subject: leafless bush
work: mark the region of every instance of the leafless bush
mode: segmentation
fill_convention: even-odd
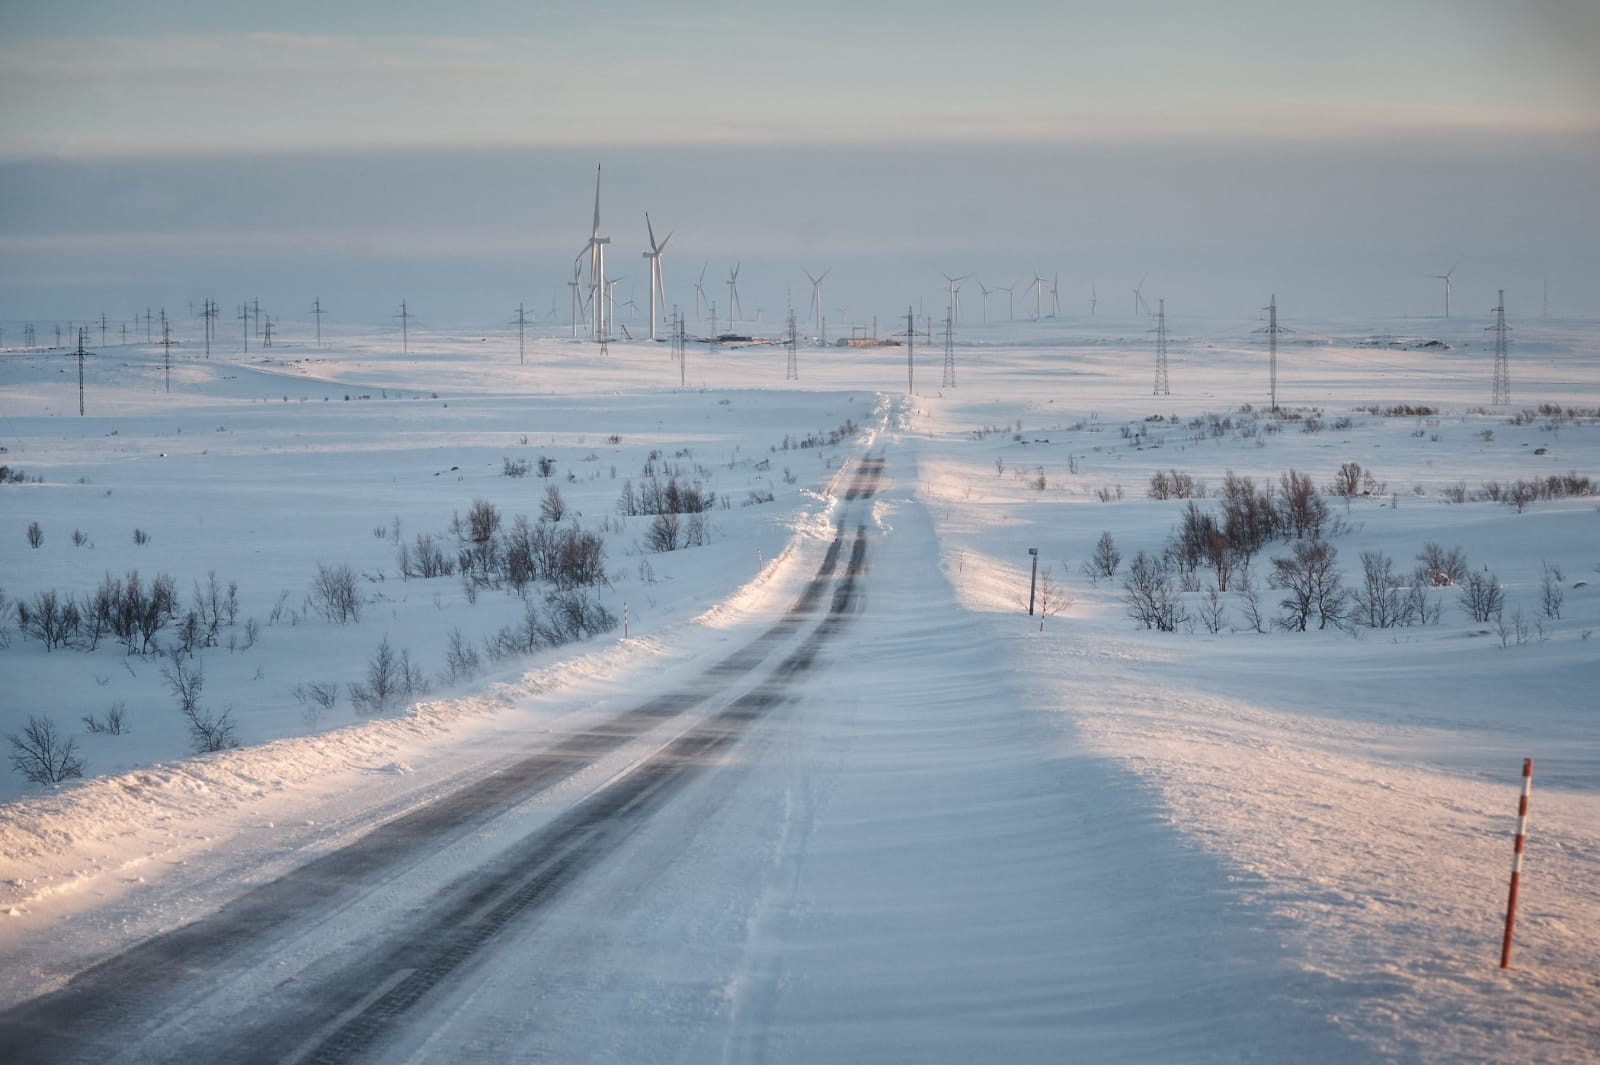
[[[1287,533],[1292,533],[1296,539],[1319,539],[1328,516],[1326,503],[1318,492],[1309,475],[1291,469],[1280,476],[1279,493],[1280,526]]]
[[[1485,570],[1475,570],[1470,572],[1460,584],[1459,602],[1463,610],[1467,612],[1474,622],[1485,623],[1501,614],[1504,607],[1504,591],[1491,572]]]
[[[42,546],[43,536],[41,527],[37,521],[32,521],[28,526],[26,532],[26,538],[30,547],[36,549]]]
[[[537,467],[539,476],[544,479],[549,479],[553,474],[556,465],[555,460],[550,457],[541,455],[537,461]]]
[[[1541,559],[1540,573],[1541,605],[1545,618],[1559,619],[1564,601],[1563,574],[1559,566],[1550,564],[1547,560]]]
[[[1206,595],[1200,602],[1197,612],[1201,622],[1208,632],[1215,636],[1226,623],[1227,613],[1226,601],[1222,598],[1222,592],[1215,585],[1206,590]]]
[[[464,680],[469,680],[476,675],[481,667],[481,660],[477,650],[467,641],[458,627],[454,627],[449,634],[446,655],[446,682],[451,684]]]
[[[31,602],[19,600],[16,607],[19,625],[23,633],[44,643],[47,652],[64,645],[78,634],[81,618],[77,604],[52,589],[36,593]]]
[[[1325,629],[1330,622],[1337,626],[1343,619],[1347,595],[1336,566],[1337,549],[1321,540],[1302,540],[1295,544],[1290,555],[1273,559],[1273,585],[1285,593],[1279,604],[1284,611],[1278,621],[1279,627],[1292,631],[1307,631],[1312,616],[1317,616],[1319,629]]]
[[[1056,579],[1053,564],[1046,564],[1039,572],[1037,582],[1036,611],[1042,617],[1055,616],[1072,605],[1073,600],[1062,582]]]
[[[475,498],[468,511],[467,537],[471,542],[479,544],[485,543],[492,539],[500,526],[501,516],[494,504],[481,498]]]
[[[0,588],[0,650],[10,647],[10,625],[15,612],[15,605],[5,593],[3,588]]]
[[[75,741],[70,737],[64,739],[58,735],[53,721],[47,717],[29,715],[27,722],[20,733],[8,734],[6,738],[10,746],[10,760],[14,769],[32,783],[48,785],[60,783],[68,779],[82,776],[83,766],[75,751]]]
[[[1169,471],[1157,470],[1152,476],[1148,493],[1150,498],[1159,500],[1204,498],[1206,494],[1204,484],[1195,480],[1191,475],[1173,469]]]
[[[1234,582],[1234,587],[1243,607],[1245,618],[1253,631],[1258,634],[1266,634],[1268,630],[1268,620],[1262,607],[1259,589],[1248,568],[1242,571],[1239,579]]]
[[[541,502],[541,520],[550,523],[559,523],[567,512],[567,506],[558,487],[552,484],[546,487],[544,497]]]
[[[1437,542],[1427,541],[1415,558],[1427,575],[1429,584],[1435,587],[1453,586],[1462,582],[1468,575],[1468,561],[1462,548],[1458,545],[1446,551]]]
[[[328,566],[319,563],[317,575],[312,582],[312,598],[329,621],[339,624],[359,622],[361,610],[364,604],[360,589],[358,574],[347,564]]]
[[[133,534],[133,538],[136,545],[141,546],[148,544],[150,537],[146,531],[137,527]]]
[[[667,552],[675,550],[679,545],[679,521],[676,513],[657,513],[646,532],[645,542],[649,549],[656,552]]]
[[[1097,577],[1114,578],[1121,561],[1122,556],[1115,543],[1110,531],[1103,531],[1096,544],[1090,563],[1092,571]]]
[[[1144,628],[1167,632],[1173,631],[1187,620],[1187,615],[1177,594],[1170,571],[1164,559],[1148,555],[1142,550],[1135,555],[1123,583],[1129,616]]]
[[[205,647],[216,646],[219,630],[224,623],[232,624],[238,613],[237,596],[237,582],[231,581],[224,587],[217,579],[215,571],[210,570],[204,587],[195,581],[192,599],[193,611],[201,631],[199,635]]]
[[[1352,595],[1354,606],[1354,621],[1372,628],[1384,629],[1410,625],[1416,622],[1419,604],[1405,580],[1394,572],[1392,560],[1380,551],[1366,551],[1361,554],[1362,582]]]
[[[1223,531],[1230,545],[1239,557],[1247,559],[1253,556],[1278,533],[1280,526],[1278,509],[1271,484],[1267,484],[1258,489],[1252,478],[1235,475],[1232,470],[1227,470],[1222,487],[1223,507]]]
[[[126,706],[124,702],[119,701],[113,703],[108,709],[103,720],[92,714],[85,715],[82,719],[87,731],[92,734],[122,735],[129,731],[126,715]]]
[[[218,716],[200,705],[200,695],[204,685],[203,669],[199,662],[176,653],[171,656],[171,665],[161,670],[161,675],[179,704],[179,708],[188,723],[192,750],[198,754],[217,752],[238,746],[230,718],[231,708]]]
[[[529,462],[525,459],[515,459],[506,455],[503,459],[503,475],[512,478],[520,478],[526,476],[529,472],[531,467]]]

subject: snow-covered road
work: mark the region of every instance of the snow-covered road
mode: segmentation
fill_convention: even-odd
[[[0,1057],[40,1061],[653,1060],[693,1061],[1182,1059],[1235,1058],[1243,1047],[1317,1047],[1331,1061],[1361,1057],[1302,1004],[1316,995],[1280,966],[1268,935],[1230,907],[1223,872],[1174,836],[1128,777],[1078,751],[1054,723],[1026,705],[930,560],[938,557],[931,520],[877,460],[861,463],[837,513],[840,533],[788,612],[691,683],[573,735],[237,899],[213,915],[140,945],[6,1016]],[[552,796],[553,785],[611,758],[621,763],[590,786]],[[895,464],[914,474],[914,447],[891,448]]]

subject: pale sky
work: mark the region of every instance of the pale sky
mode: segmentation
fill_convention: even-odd
[[[1600,154],[1600,11],[1594,0],[1401,0],[1328,3],[814,3],[782,7],[728,3],[461,3],[2,2],[0,16],[0,320],[97,314],[103,301],[192,298],[155,292],[148,263],[158,261],[175,287],[226,283],[290,295],[322,266],[354,318],[380,318],[395,285],[434,286],[440,320],[483,314],[508,298],[546,304],[587,232],[594,163],[606,163],[612,239],[643,248],[643,210],[678,235],[677,279],[711,260],[753,260],[772,306],[800,274],[840,258],[839,280],[868,302],[901,305],[947,272],[1066,273],[1077,283],[1166,270],[1175,307],[1217,301],[1237,282],[1240,306],[1257,306],[1260,287],[1301,282],[1327,312],[1428,313],[1408,280],[1462,257],[1484,286],[1555,275],[1572,311],[1600,312],[1595,164]],[[1370,282],[1373,269],[1389,269],[1399,290]]]

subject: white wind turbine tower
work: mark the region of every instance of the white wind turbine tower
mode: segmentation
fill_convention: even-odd
[[[703,286],[704,278],[709,264],[705,263],[697,281],[694,286],[696,292],[697,302],[697,321],[704,321],[704,309],[707,303],[704,295]]]
[[[1459,265],[1459,258],[1445,274],[1437,275],[1426,275],[1430,277],[1442,280],[1444,283],[1444,317],[1449,318],[1449,303],[1451,288],[1451,278],[1455,270]]]
[[[984,286],[981,279],[976,279],[983,299],[983,313],[982,320],[984,324],[987,324],[987,297],[999,289],[989,289]]]
[[[662,254],[673,233],[671,232],[657,244],[653,235],[653,229],[646,211],[647,229],[650,242],[650,249],[641,255],[650,260],[650,340],[656,341],[657,311],[657,293],[660,293],[662,310],[666,309],[661,260]]]
[[[1060,312],[1059,293],[1059,273],[1053,274],[1051,291],[1052,299],[1052,317],[1059,317]]]
[[[949,284],[949,305],[953,323],[959,321],[959,298],[960,284],[973,275],[963,275],[956,277],[949,275],[941,274]]]
[[[740,311],[736,285],[738,272],[742,263],[736,263],[730,271],[730,275],[727,284],[730,290],[729,306],[730,322],[730,333],[734,328],[734,324]]]
[[[822,343],[826,345],[825,329],[823,322],[823,311],[822,284],[824,280],[831,271],[831,267],[823,270],[819,275],[814,277],[807,271],[803,271],[812,285],[812,302],[813,322],[819,331],[819,337]]]
[[[606,337],[606,327],[609,320],[607,302],[608,291],[605,278],[604,247],[611,242],[609,237],[602,237],[599,232],[600,224],[600,189],[601,167],[597,164],[595,200],[592,234],[589,242],[590,264],[590,287],[594,318],[594,336],[603,341]]]
[[[1042,315],[1042,289],[1044,278],[1036,273],[1030,287],[1035,291],[1036,301],[1036,306],[1035,321],[1039,320]]]
[[[996,291],[1005,291],[1008,296],[1008,321],[1014,321],[1014,293],[1015,281],[1011,285],[1003,286],[997,286]]]
[[[1142,288],[1148,275],[1147,273],[1141,276],[1141,281],[1132,291],[1134,299],[1134,313],[1136,317],[1139,313],[1141,308],[1148,313],[1149,308],[1147,303],[1142,296]]]
[[[1090,299],[1091,313],[1092,318],[1095,314],[1095,310],[1097,303],[1097,295],[1095,283],[1092,280],[1091,285],[1091,297]]]
[[[566,284],[571,288],[572,308],[572,335],[575,339],[578,335],[577,326],[577,319],[579,315],[581,300],[580,296],[582,265],[582,254],[574,260],[574,272],[573,279]]]

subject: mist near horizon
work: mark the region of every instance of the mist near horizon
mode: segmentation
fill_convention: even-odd
[[[329,151],[171,158],[36,160],[0,165],[0,321],[125,319],[149,306],[178,309],[210,296],[226,310],[252,298],[277,317],[305,321],[316,297],[336,322],[386,322],[404,298],[423,325],[494,329],[523,304],[546,323],[569,321],[572,268],[590,233],[596,163],[603,164],[601,220],[619,311],[628,299],[647,307],[645,211],[659,237],[674,233],[663,261],[668,300],[694,317],[694,284],[705,267],[705,293],[725,315],[728,269],[738,262],[742,317],[777,328],[788,300],[806,320],[811,290],[803,272],[831,269],[823,295],[836,328],[906,311],[943,316],[947,274],[974,274],[990,290],[1013,284],[1017,318],[1033,315],[1032,277],[1058,278],[1063,316],[1088,315],[1093,291],[1101,314],[1130,314],[1134,284],[1178,317],[1251,317],[1273,292],[1289,317],[1427,317],[1443,313],[1442,273],[1453,267],[1451,315],[1485,314],[1503,287],[1512,316],[1538,314],[1547,278],[1551,314],[1600,314],[1600,212],[1594,208],[1593,175],[1600,172],[1600,135],[1462,133],[1327,140],[1176,139],[1171,143],[733,145]],[[962,321],[980,321],[980,290],[970,281],[962,294]],[[1006,317],[1006,294],[990,296],[990,320]]]

